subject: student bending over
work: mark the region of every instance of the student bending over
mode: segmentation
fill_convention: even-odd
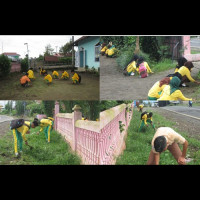
[[[51,75],[46,72],[45,72],[44,76],[45,74],[44,81],[46,81],[48,86],[50,86],[48,85],[52,83],[52,79]]]
[[[186,164],[186,160],[185,159],[188,146],[188,143],[186,139],[172,129],[168,127],[162,127],[158,128],[152,140],[152,144],[151,142],[152,147],[147,164],[148,165],[159,165],[160,158],[160,154],[168,149],[170,152],[176,160],[179,165],[183,165]],[[181,151],[178,144],[179,144],[183,145],[183,149],[181,153]]]
[[[31,81],[28,77],[28,73],[25,73],[25,75],[21,77],[20,81],[21,85],[21,86],[26,87],[30,86],[32,85],[28,83],[31,83]]]

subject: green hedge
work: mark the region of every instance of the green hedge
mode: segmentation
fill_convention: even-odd
[[[0,77],[5,77],[9,75],[11,68],[11,63],[10,59],[6,56],[2,54],[1,56],[0,54]]]

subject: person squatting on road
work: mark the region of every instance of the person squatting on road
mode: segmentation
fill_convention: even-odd
[[[124,69],[124,73],[122,74],[130,76],[131,75],[135,75],[136,70],[138,73],[138,70],[140,69],[136,68],[136,64],[139,57],[139,56],[135,54],[131,60],[128,64]]]
[[[145,111],[145,113],[144,111],[141,115],[141,121],[139,129],[139,133],[141,131],[145,124],[148,128],[148,126],[147,122],[151,124],[155,131],[155,125],[153,123],[153,119],[152,118],[153,114],[154,113],[150,112],[149,113]]]
[[[44,75],[45,77],[44,78],[44,82],[45,80],[48,86],[49,86],[50,83],[51,85],[52,81],[52,76],[51,75],[47,73],[47,70]]]
[[[176,160],[179,165],[185,165],[186,163],[186,159],[185,159],[188,146],[188,144],[187,140],[178,133],[173,130],[172,128],[166,127],[162,127],[158,128],[151,142],[152,148],[150,152],[149,158],[147,162],[147,165],[159,165],[160,158],[160,154],[168,149],[170,152]],[[182,153],[181,151],[178,144],[184,145],[183,146]]]
[[[54,123],[54,118],[49,117],[47,118],[43,118],[45,119],[38,120],[38,125],[39,123],[40,129],[38,133],[37,131],[38,136],[44,129],[45,137],[47,142],[50,143],[50,133],[52,132]]]
[[[151,100],[156,100],[160,98],[161,95],[162,97],[162,94],[164,87],[170,83],[170,77],[166,77],[161,80],[156,82],[149,91],[148,94],[148,99]]]
[[[14,148],[15,154],[17,157],[19,156],[18,151],[18,145],[19,147],[20,153],[22,153],[23,141],[24,140],[26,145],[28,145],[28,142],[25,135],[30,133],[30,128],[36,128],[34,127],[38,126],[38,122],[36,118],[35,118],[32,123],[28,121],[24,121],[23,119],[12,120],[10,125],[10,129],[12,130],[14,138]]]

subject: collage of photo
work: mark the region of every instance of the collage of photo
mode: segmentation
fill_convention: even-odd
[[[153,35],[149,36],[143,35],[126,35],[112,36],[86,35],[0,35],[0,165],[148,165],[200,165],[200,36],[194,35]]]

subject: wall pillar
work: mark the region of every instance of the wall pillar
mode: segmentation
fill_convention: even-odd
[[[54,116],[55,114],[54,118],[55,120],[54,127],[56,131],[57,129],[57,117],[56,116],[59,112],[59,103],[57,100],[55,103]]]
[[[73,130],[72,133],[73,134],[72,138],[73,136],[72,141],[72,150],[75,151],[76,151],[77,147],[76,134],[76,130],[75,123],[77,120],[81,120],[82,118],[82,112],[80,111],[81,109],[81,107],[77,105],[76,104],[72,110],[74,110],[73,114],[72,123]]]
[[[182,36],[182,43],[184,51],[183,54],[184,57],[191,54],[190,40],[190,36]]]

